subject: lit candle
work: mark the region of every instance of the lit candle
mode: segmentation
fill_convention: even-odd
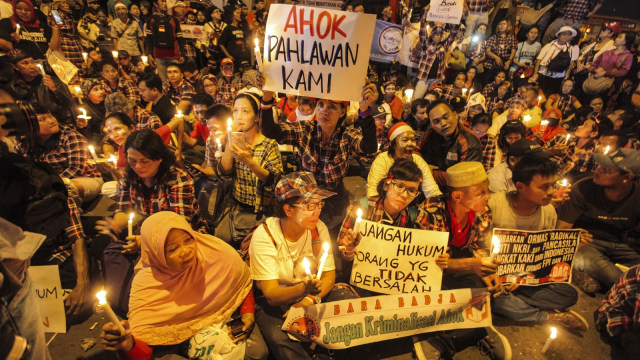
[[[465,97],[466,93],[468,90],[467,88],[463,88],[462,91],[462,96]]]
[[[182,118],[184,116],[181,110],[177,110],[177,112],[175,116],[177,118]]]
[[[254,50],[256,61],[258,71],[261,72],[262,70],[262,57],[259,45],[259,41],[258,38],[254,38],[255,46]]]
[[[76,97],[77,97],[81,105],[82,103],[82,94],[80,86],[75,86],[74,88]]]
[[[96,294],[97,298],[98,298],[100,307],[104,310],[107,316],[111,321],[113,323],[117,326],[121,333],[123,335],[126,331],[118,318],[111,308],[106,299],[106,291],[102,290]]]
[[[540,129],[541,131],[545,131],[549,123],[549,121],[547,120],[542,120],[540,124]]]
[[[494,235],[492,238],[493,251],[491,253],[489,261],[492,262],[495,260],[495,256],[499,253],[500,250],[499,239],[498,237]]]
[[[116,50],[112,51],[112,54],[113,58],[117,60],[118,56],[118,51],[114,51]]]
[[[607,155],[608,154],[610,150],[610,146],[608,145],[607,145],[604,151],[604,155]]]
[[[113,154],[109,157],[108,162],[111,162],[115,165],[113,166],[117,166],[118,158],[116,158]]]
[[[566,178],[561,181],[556,182],[559,183],[557,184],[563,187],[567,187],[570,186],[570,185],[567,180]]]
[[[302,263],[303,266],[306,274],[307,274],[307,276],[311,277],[310,267],[310,263],[309,260],[305,257],[304,256]]]
[[[328,242],[324,242],[323,245],[323,252],[319,265],[317,274],[317,278],[320,279],[322,274],[324,265],[326,260],[328,256],[328,253],[330,249],[330,246]]]
[[[95,148],[91,145],[89,145],[88,148],[94,160],[98,160],[97,153],[96,155]]]
[[[571,136],[570,134],[567,134],[566,138],[564,143],[567,145],[568,145],[569,140]]]
[[[44,69],[42,65],[41,64],[37,64],[37,66],[42,76],[45,76],[46,74]]]
[[[523,72],[520,78],[524,79],[525,78],[525,74]]]
[[[19,33],[20,31],[20,24],[16,24],[16,33]]]
[[[406,98],[407,96],[408,102],[411,102],[414,91],[413,89],[407,89],[406,88],[405,93]]]
[[[379,153],[381,145],[381,144],[379,141],[377,144],[377,149]]]
[[[232,119],[230,116],[227,121],[227,134],[228,136],[227,147],[231,147],[231,141],[232,123]]]
[[[133,234],[133,222],[134,214],[133,212],[129,214],[128,225],[128,237],[131,237]]]
[[[363,212],[362,209],[358,208],[356,212],[357,217],[355,221],[354,230],[356,233],[356,237],[359,232],[359,228],[362,221],[362,216]]]
[[[473,91],[473,89],[472,87],[469,91],[469,93],[467,97],[467,101],[471,95]]]
[[[88,53],[86,52],[82,52],[82,56],[85,63],[86,62],[88,61]]]
[[[146,67],[148,64],[148,56],[141,56],[141,59]]]
[[[530,121],[532,118],[532,116],[527,114],[523,117],[525,123]]]
[[[542,96],[538,96],[538,107],[542,106],[541,105]]]
[[[546,353],[551,343],[557,336],[557,330],[555,327],[551,327],[551,332],[542,349],[542,353]]]
[[[222,156],[221,149],[221,145],[220,138],[216,138],[216,150],[214,155],[216,158],[220,158]]]

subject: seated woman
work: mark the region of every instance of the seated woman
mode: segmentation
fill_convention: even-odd
[[[545,110],[558,109],[561,111],[561,118],[563,119],[563,123],[571,121],[575,115],[575,111],[582,106],[576,97],[572,93],[574,89],[574,81],[570,79],[563,80],[560,93],[555,93],[549,96],[545,104]]]
[[[258,329],[254,327],[254,300],[250,271],[236,251],[220,239],[194,231],[184,217],[172,212],[161,211],[151,216],[143,224],[141,230],[141,258],[136,267],[129,300],[129,321],[121,321],[127,332],[121,333],[117,326],[111,322],[106,323],[101,334],[102,342],[107,350],[117,351],[120,358],[137,360],[142,359],[159,358],[166,354],[174,354],[174,358],[186,359],[189,340],[201,331],[214,324],[221,325],[238,313],[242,320],[244,333],[236,339],[230,331],[229,336],[234,342],[248,337],[245,359],[267,359],[268,352]]]
[[[479,113],[470,118],[471,130],[481,143],[482,147],[482,162],[486,171],[488,171],[501,161],[501,152],[497,150],[497,144],[495,136],[487,133],[492,124],[492,119],[490,115],[485,113]]]
[[[124,144],[124,151],[127,161],[124,177],[119,180],[116,193],[117,201],[117,206],[113,219],[97,220],[96,230],[119,234],[127,228],[128,214],[133,211],[144,217],[149,216],[161,211],[171,211],[184,217],[195,229],[201,229],[206,225],[199,215],[199,211],[194,192],[194,184],[192,178],[184,171],[175,167],[175,157],[165,145],[159,135],[154,131],[146,129],[135,131],[128,135]],[[137,251],[139,245],[135,241],[124,247],[131,251]]]
[[[389,149],[379,154],[372,163],[367,180],[367,198],[375,197],[379,195],[378,190],[379,181],[386,177],[389,170],[395,162],[400,159],[407,159],[411,160],[420,168],[422,175],[422,180],[421,188],[426,198],[433,196],[440,195],[441,192],[432,175],[428,164],[415,152],[416,148],[415,132],[407,123],[399,122],[394,125],[388,132],[390,142]]]
[[[101,175],[88,161],[88,145],[86,139],[79,133],[73,129],[65,126],[60,126],[57,119],[46,109],[38,104],[34,104],[34,109],[39,121],[39,135],[19,139],[16,145],[16,152],[20,153],[26,157],[36,161],[47,162],[62,177],[70,180],[71,184],[77,191],[77,197],[76,201],[78,204],[95,199],[100,193],[103,182]]]
[[[305,273],[304,263],[308,262],[311,274],[316,274],[321,253],[321,243],[331,243],[328,228],[320,219],[320,213],[325,203],[324,199],[334,195],[334,192],[319,189],[311,172],[294,172],[283,177],[277,184],[275,190],[277,203],[274,209],[276,217],[267,218],[264,224],[256,229],[251,240],[249,250],[252,277],[264,295],[256,300],[256,321],[275,359],[312,359],[301,343],[290,340],[286,333],[281,330],[286,313],[290,307],[308,306],[324,301],[338,300],[355,297],[351,288],[346,285],[334,288],[335,276],[334,257],[329,250],[320,279]]]

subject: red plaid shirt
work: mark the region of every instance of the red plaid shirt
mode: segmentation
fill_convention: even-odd
[[[168,80],[164,81],[163,86],[163,93],[168,96],[177,104],[181,101],[191,101],[192,97],[196,94],[195,88],[187,81],[183,78],[177,86],[173,86]]]
[[[492,0],[467,0],[467,3],[469,8],[469,12],[473,14],[478,14],[487,12],[489,9],[493,8],[494,5]]]
[[[566,5],[564,13],[564,18],[571,19],[577,21],[581,21],[585,19],[589,13],[591,9],[589,4],[591,0],[569,0]],[[605,0],[599,0],[595,3],[602,4]]]
[[[228,107],[233,107],[233,101],[238,91],[242,88],[241,81],[239,77],[234,76],[231,81],[227,81],[225,77],[221,77],[218,81],[218,85],[217,89],[216,98],[217,103],[221,103]]]
[[[513,34],[510,33],[503,37],[496,34],[492,35],[487,41],[486,48],[491,50],[492,53],[498,56],[502,59],[503,63],[509,60],[512,51],[516,50],[517,46],[517,40]],[[491,57],[487,57],[486,61],[483,64],[485,69],[492,69],[497,65],[493,62],[496,61]]]
[[[479,139],[482,146],[482,162],[484,166],[486,171],[487,171],[494,167],[497,150],[497,141],[495,137],[488,134],[483,136],[483,137]]]
[[[127,212],[136,211],[146,217],[161,211],[171,211],[183,216],[190,222],[194,229],[199,229],[204,224],[198,215],[199,211],[194,192],[194,183],[191,177],[183,170],[176,168],[172,168],[168,177],[168,180],[161,184],[156,184],[153,188],[147,189],[141,180],[137,179],[131,183],[124,176],[119,182],[117,189],[117,196],[118,200],[116,212]]]
[[[126,96],[128,98],[135,101],[136,103],[140,103],[140,95],[139,90],[137,86],[133,81],[120,77],[116,89],[112,89],[109,84],[109,82],[103,79],[102,81],[102,85],[106,95],[109,95],[114,93],[119,92]]]
[[[445,78],[444,69],[445,71],[445,65],[444,58],[446,51],[454,40],[459,29],[459,24],[451,26],[451,31],[448,38],[439,43],[433,43],[427,32],[427,22],[425,15],[422,20],[419,34],[419,38],[423,49],[421,53],[418,68],[418,73],[417,77],[419,80],[426,81],[428,80],[428,76],[437,57],[439,61],[436,81],[443,81]]]
[[[79,133],[75,130],[64,126],[60,126],[59,139],[55,147],[44,152],[32,160],[45,162],[51,166],[61,177],[70,179],[80,177],[101,177],[101,175],[87,160],[88,156],[88,145],[86,139]],[[31,157],[28,153],[23,142],[18,141],[15,148],[16,152],[21,154],[26,157]]]
[[[506,99],[500,99],[496,96],[492,97],[486,97],[486,100],[485,104],[487,108],[487,113],[491,115],[495,112],[499,113],[500,114],[505,111],[506,107],[505,103]]]
[[[72,246],[77,240],[81,240],[86,238],[80,218],[80,213],[73,196],[74,192],[77,199],[77,190],[65,182],[69,195],[67,198],[67,202],[70,214],[70,221],[69,226],[66,227],[64,233],[59,236],[55,242],[55,247],[51,252],[46,262],[53,265],[58,265],[64,263],[72,254]]]
[[[448,84],[450,85],[446,85],[443,87],[442,100],[448,103],[456,96],[461,96],[462,92],[461,89],[459,89],[455,88],[453,84]]]
[[[603,300],[602,304],[595,314],[595,325],[598,330],[606,329],[608,333],[612,337],[618,335],[625,330],[638,329],[640,325],[640,266],[634,266],[622,275],[619,281],[611,289],[608,296]]]
[[[444,232],[449,232],[449,250],[452,254],[452,258],[467,257],[471,254],[478,256],[488,256],[488,252],[485,249],[481,248],[481,244],[485,244],[490,235],[490,225],[492,221],[492,215],[491,210],[487,207],[485,211],[480,214],[476,213],[475,219],[469,230],[467,241],[462,247],[458,248],[454,247],[451,243],[452,238],[451,229],[452,227],[447,195],[442,195],[428,198],[421,206],[427,216],[426,225],[423,229]],[[462,253],[464,249],[468,254]]]
[[[145,129],[154,130],[158,129],[163,126],[160,118],[156,115],[152,113],[147,111],[139,106],[136,106],[134,110],[133,122],[134,122],[136,130],[140,130]]]

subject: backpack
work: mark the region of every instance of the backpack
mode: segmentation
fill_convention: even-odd
[[[68,195],[66,186],[61,178],[48,164],[34,162],[16,154],[7,154],[0,159],[0,216],[20,227],[24,230],[45,235],[47,239],[44,243],[49,243],[63,233],[70,223],[70,214],[67,201]]]
[[[176,30],[177,26],[175,20],[172,16],[164,15],[153,15],[149,23],[150,29],[153,36],[153,46],[156,48],[163,48],[174,49],[177,36]]]
[[[571,63],[571,55],[569,50],[566,48],[561,50],[557,55],[550,60],[547,66],[547,72],[560,73],[566,71],[569,67]]]
[[[273,236],[266,223],[262,223],[253,227],[243,240],[238,251],[243,260],[250,266],[250,262],[249,249],[251,240],[254,233],[258,227],[262,226],[271,240],[274,246],[277,248],[277,245]],[[312,239],[312,249],[314,257],[317,257],[321,250],[322,245],[319,238],[319,234],[317,228],[315,228],[311,231]]]
[[[104,287],[107,293],[107,298],[114,312],[123,318],[127,318],[129,306],[129,298],[135,267],[140,255],[126,254],[121,253],[124,250],[122,242],[111,242],[105,249],[102,254],[102,262],[103,280]]]

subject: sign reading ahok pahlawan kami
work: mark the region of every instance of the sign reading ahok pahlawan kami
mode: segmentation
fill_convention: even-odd
[[[434,0],[430,2],[431,6],[427,15],[427,21],[441,22],[455,24],[459,24],[461,20],[463,13],[463,0]]]
[[[351,275],[350,284],[365,289],[384,294],[418,293],[441,290],[442,270],[435,262],[436,258],[446,252],[448,240],[448,233],[396,227],[364,220],[360,225],[358,230],[362,237],[356,249]]]
[[[497,273],[505,283],[518,283],[526,285],[542,285],[552,283],[568,283],[571,279],[572,262],[577,251],[580,240],[580,230],[549,230],[532,232],[527,231],[504,229],[494,229],[493,234],[500,240],[500,251],[495,257],[502,262],[498,267]]]
[[[267,22],[262,56],[265,79],[264,89],[290,94],[345,101],[355,101],[360,99],[364,85],[369,61],[373,32],[376,20],[373,14],[361,14],[321,8],[279,4],[273,4],[270,8]]]

